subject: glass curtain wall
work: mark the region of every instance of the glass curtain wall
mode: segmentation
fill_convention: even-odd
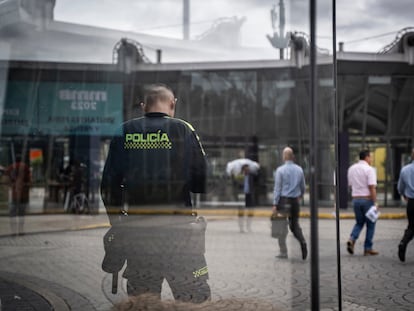
[[[310,196],[316,196],[317,212],[333,213],[334,209],[335,123],[332,53],[317,49],[317,116],[316,145],[311,145],[311,90],[309,26],[310,10],[308,1],[214,2],[217,10],[236,17],[215,19],[204,31],[196,21],[207,8],[196,1],[148,3],[154,9],[146,11],[136,3],[124,1],[119,5],[88,6],[82,2],[50,1],[27,2],[10,0],[0,2],[0,13],[9,12],[0,24],[1,48],[0,89],[0,170],[1,249],[0,290],[2,306],[17,307],[9,292],[23,298],[18,302],[28,309],[33,305],[50,306],[58,310],[110,310],[114,305],[131,303],[149,305],[185,300],[182,310],[207,299],[205,310],[305,310],[311,307],[311,252],[320,254],[319,292],[321,309],[337,308],[338,302],[338,281],[334,219],[321,219],[317,224],[310,221]],[[148,118],[142,109],[148,87],[160,82],[171,88],[168,100],[174,103],[176,117],[187,135],[195,129],[202,145],[207,163],[205,189],[195,190],[183,202],[171,201],[181,191],[188,191],[189,152],[167,151],[160,147],[163,139],[174,144],[174,134],[159,125],[141,132],[124,126],[123,122]],[[290,225],[301,242],[290,231],[285,240],[283,231],[278,239],[271,237],[276,169],[291,159],[302,168],[306,185],[304,195],[296,195],[300,208],[299,224],[305,240],[300,238],[297,227]],[[158,27],[155,16],[167,19],[182,15],[186,38],[176,29]],[[332,21],[331,1],[319,1],[315,19]],[[131,11],[154,16],[154,21],[146,21],[143,27],[128,15]],[[331,37],[330,23],[317,23],[318,35]],[[312,249],[310,226],[317,226],[319,247]],[[309,183],[313,169],[317,177],[316,193],[310,194]],[[132,300],[128,297],[148,291],[159,295]],[[281,231],[288,230],[286,214],[278,213],[283,222]],[[253,41],[256,32],[261,32],[266,44]],[[283,158],[286,146],[293,150],[294,158]],[[88,22],[70,12],[74,11],[90,16]],[[311,162],[310,153],[317,148],[316,166]],[[185,186],[179,192],[180,178],[185,179]],[[187,140],[179,137],[176,144],[185,144]],[[180,167],[187,173],[178,178]],[[256,20],[269,20],[259,26]],[[243,168],[247,162],[250,172]]]

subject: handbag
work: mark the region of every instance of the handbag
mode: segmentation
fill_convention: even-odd
[[[271,222],[271,237],[274,238],[278,239],[279,238],[283,238],[287,235],[288,231],[288,223],[286,215],[285,215],[278,213],[273,213],[270,218]]]

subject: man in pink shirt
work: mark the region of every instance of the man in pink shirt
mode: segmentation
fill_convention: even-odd
[[[376,173],[373,167],[370,166],[372,161],[370,151],[368,150],[362,150],[359,155],[359,161],[351,166],[348,171],[348,184],[352,190],[352,201],[356,222],[350,235],[349,241],[347,243],[347,250],[350,254],[354,254],[354,247],[355,243],[358,238],[360,233],[366,223],[366,235],[364,245],[364,256],[378,255],[378,251],[372,250],[373,242],[372,242],[375,230],[375,225],[376,223],[367,218],[365,215],[372,205],[376,205],[376,188],[377,182]]]

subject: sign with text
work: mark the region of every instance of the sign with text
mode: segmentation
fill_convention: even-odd
[[[9,82],[7,92],[2,121],[2,135],[13,134],[65,135],[112,135],[122,121],[122,111],[123,101],[121,84],[41,82]]]

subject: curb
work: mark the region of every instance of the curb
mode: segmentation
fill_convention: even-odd
[[[73,231],[90,230],[104,228],[110,228],[110,222],[101,222],[93,224],[69,226],[66,228],[58,228],[49,230],[45,230],[39,223],[39,231],[35,227],[33,231],[24,232],[28,235],[50,233]],[[219,221],[229,217],[233,218],[238,216],[238,209],[232,209],[227,208],[223,209],[203,209],[199,210],[199,215],[208,217],[208,221]],[[392,213],[388,212],[384,212],[380,214],[379,219],[384,220],[391,220],[406,219],[406,213],[400,212],[396,212]],[[270,218],[272,214],[272,210],[262,210],[258,209],[253,211],[253,217]],[[333,211],[332,213],[320,212],[318,215],[318,219],[329,220],[335,220],[336,216]],[[148,210],[141,210],[135,213],[133,212],[129,214],[133,215],[154,215],[154,211]],[[347,212],[340,214],[339,219],[355,219],[354,213]],[[311,213],[307,211],[301,211],[299,217],[302,218],[311,218]],[[13,236],[9,233],[5,234],[0,234],[0,237],[6,237]],[[164,211],[160,215],[175,214],[174,212],[168,213]],[[45,214],[50,216],[54,214]],[[60,213],[55,215],[62,215]]]
[[[406,214],[404,213],[381,213],[379,217],[379,219],[387,220],[402,219],[406,219]],[[318,216],[319,219],[336,219],[336,218],[335,214],[331,213],[319,213]],[[355,218],[354,214],[348,213],[344,214],[340,214],[340,219],[355,219]],[[310,218],[310,213],[308,212],[301,212],[299,217],[306,218]]]
[[[230,209],[200,209],[200,215],[211,216],[236,216],[239,211],[236,209],[228,210]],[[406,219],[406,213],[400,212],[396,213],[384,212],[380,214],[379,219]],[[273,212],[269,209],[270,210],[254,210],[254,216],[257,217],[269,217],[269,219]],[[322,212],[318,212],[318,219],[336,219],[335,212],[330,213]],[[354,213],[346,212],[348,213],[340,213],[339,219],[355,219]],[[311,213],[307,211],[302,211],[299,216],[302,218],[311,218]]]

